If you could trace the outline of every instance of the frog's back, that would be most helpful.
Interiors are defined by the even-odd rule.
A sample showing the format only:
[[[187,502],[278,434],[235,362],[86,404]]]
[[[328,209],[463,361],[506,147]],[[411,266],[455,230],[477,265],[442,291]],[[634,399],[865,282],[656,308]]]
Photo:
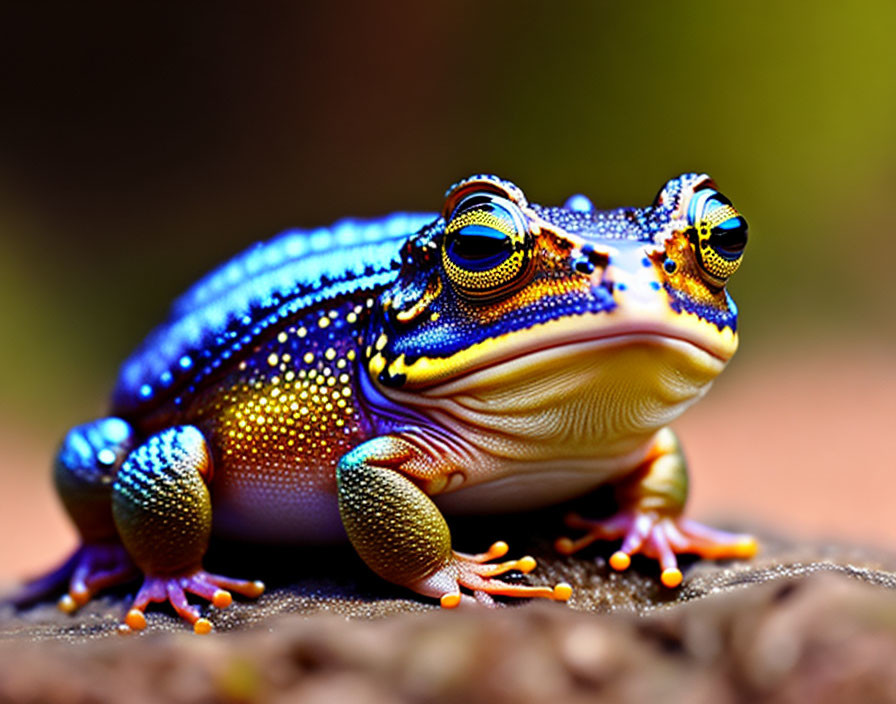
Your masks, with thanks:
[[[372,220],[343,220],[326,229],[287,231],[269,241],[256,244],[203,277],[172,304],[168,320],[151,332],[121,367],[112,401],[112,413],[133,419],[169,403],[179,407],[216,375],[279,329],[277,325],[309,308],[339,297],[352,296],[365,297],[393,279],[398,263],[398,251],[404,239],[435,219],[435,215],[398,213]]]

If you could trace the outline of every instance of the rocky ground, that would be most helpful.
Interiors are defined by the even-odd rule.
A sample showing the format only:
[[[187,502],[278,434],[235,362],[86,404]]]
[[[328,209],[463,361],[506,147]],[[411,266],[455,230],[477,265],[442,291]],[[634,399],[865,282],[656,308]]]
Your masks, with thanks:
[[[0,702],[378,702],[530,702],[555,701],[772,702],[896,701],[896,559],[853,549],[791,544],[765,536],[761,555],[749,563],[690,563],[681,589],[671,591],[658,586],[653,563],[637,560],[627,574],[614,574],[604,562],[610,548],[595,548],[578,557],[556,558],[547,541],[510,544],[535,553],[540,567],[525,579],[535,583],[571,582],[576,589],[569,605],[531,602],[492,610],[476,607],[446,612],[372,577],[349,549],[241,551],[238,546],[218,545],[211,563],[234,562],[272,585],[259,602],[238,602],[225,611],[209,612],[218,633],[197,637],[166,610],[153,610],[143,634],[122,635],[117,631],[133,586],[99,599],[73,617],[63,616],[49,602],[24,611],[0,608]],[[458,531],[461,543],[482,529],[474,523]],[[285,576],[297,570],[305,574],[298,582]]]

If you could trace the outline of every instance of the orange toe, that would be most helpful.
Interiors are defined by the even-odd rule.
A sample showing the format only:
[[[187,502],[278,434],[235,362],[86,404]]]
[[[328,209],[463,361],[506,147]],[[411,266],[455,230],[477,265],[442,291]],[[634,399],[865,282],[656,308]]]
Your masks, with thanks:
[[[458,592],[451,593],[445,594],[440,598],[440,604],[442,608],[450,609],[455,608],[461,603],[461,594]]]
[[[669,588],[675,588],[681,584],[683,577],[682,572],[677,568],[667,568],[662,571],[661,578],[663,585]]]
[[[144,613],[138,609],[134,608],[134,609],[129,610],[124,620],[125,624],[133,630],[143,630],[146,626],[146,621]]]
[[[627,570],[631,563],[631,559],[629,555],[621,551],[616,551],[610,558],[609,563],[612,568],[617,571],[622,571]]]

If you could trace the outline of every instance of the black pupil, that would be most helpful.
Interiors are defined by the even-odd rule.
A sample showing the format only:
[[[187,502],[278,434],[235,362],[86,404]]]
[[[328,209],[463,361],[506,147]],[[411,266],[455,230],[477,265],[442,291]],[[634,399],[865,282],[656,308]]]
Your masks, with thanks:
[[[447,246],[447,254],[454,263],[469,271],[485,271],[495,268],[505,261],[513,252],[511,240],[504,232],[484,224],[469,224],[450,234]],[[475,209],[490,212],[501,218],[502,209],[492,204],[477,206]]]
[[[710,246],[720,255],[728,259],[737,259],[743,252],[747,243],[748,235],[748,227],[744,218],[737,216],[726,220],[713,228],[709,240]]]

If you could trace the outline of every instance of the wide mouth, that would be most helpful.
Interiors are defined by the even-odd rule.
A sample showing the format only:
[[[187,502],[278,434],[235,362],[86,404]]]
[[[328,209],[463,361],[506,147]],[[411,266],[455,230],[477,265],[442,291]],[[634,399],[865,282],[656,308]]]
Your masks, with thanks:
[[[563,358],[614,346],[663,346],[677,348],[684,357],[710,369],[721,370],[737,349],[737,334],[729,328],[720,329],[693,314],[681,313],[672,318],[646,324],[642,321],[629,320],[615,313],[590,313],[549,321],[527,329],[508,333],[498,338],[490,338],[474,344],[448,358],[434,358],[421,357],[410,364],[401,364],[400,371],[406,375],[405,389],[431,390],[438,394],[455,384],[468,385],[473,375],[486,373],[493,378],[509,372],[520,373],[523,366],[551,363],[563,364]]]
[[[538,374],[540,370],[548,370],[587,357],[601,358],[602,354],[627,348],[642,351],[651,347],[674,352],[681,361],[682,372],[689,376],[698,376],[712,378],[722,371],[730,358],[700,342],[667,331],[645,328],[622,331],[570,341],[554,341],[550,344],[519,351],[463,371],[449,378],[431,385],[422,391],[427,395],[438,396],[450,396],[485,385],[491,386],[515,379],[524,379]]]

